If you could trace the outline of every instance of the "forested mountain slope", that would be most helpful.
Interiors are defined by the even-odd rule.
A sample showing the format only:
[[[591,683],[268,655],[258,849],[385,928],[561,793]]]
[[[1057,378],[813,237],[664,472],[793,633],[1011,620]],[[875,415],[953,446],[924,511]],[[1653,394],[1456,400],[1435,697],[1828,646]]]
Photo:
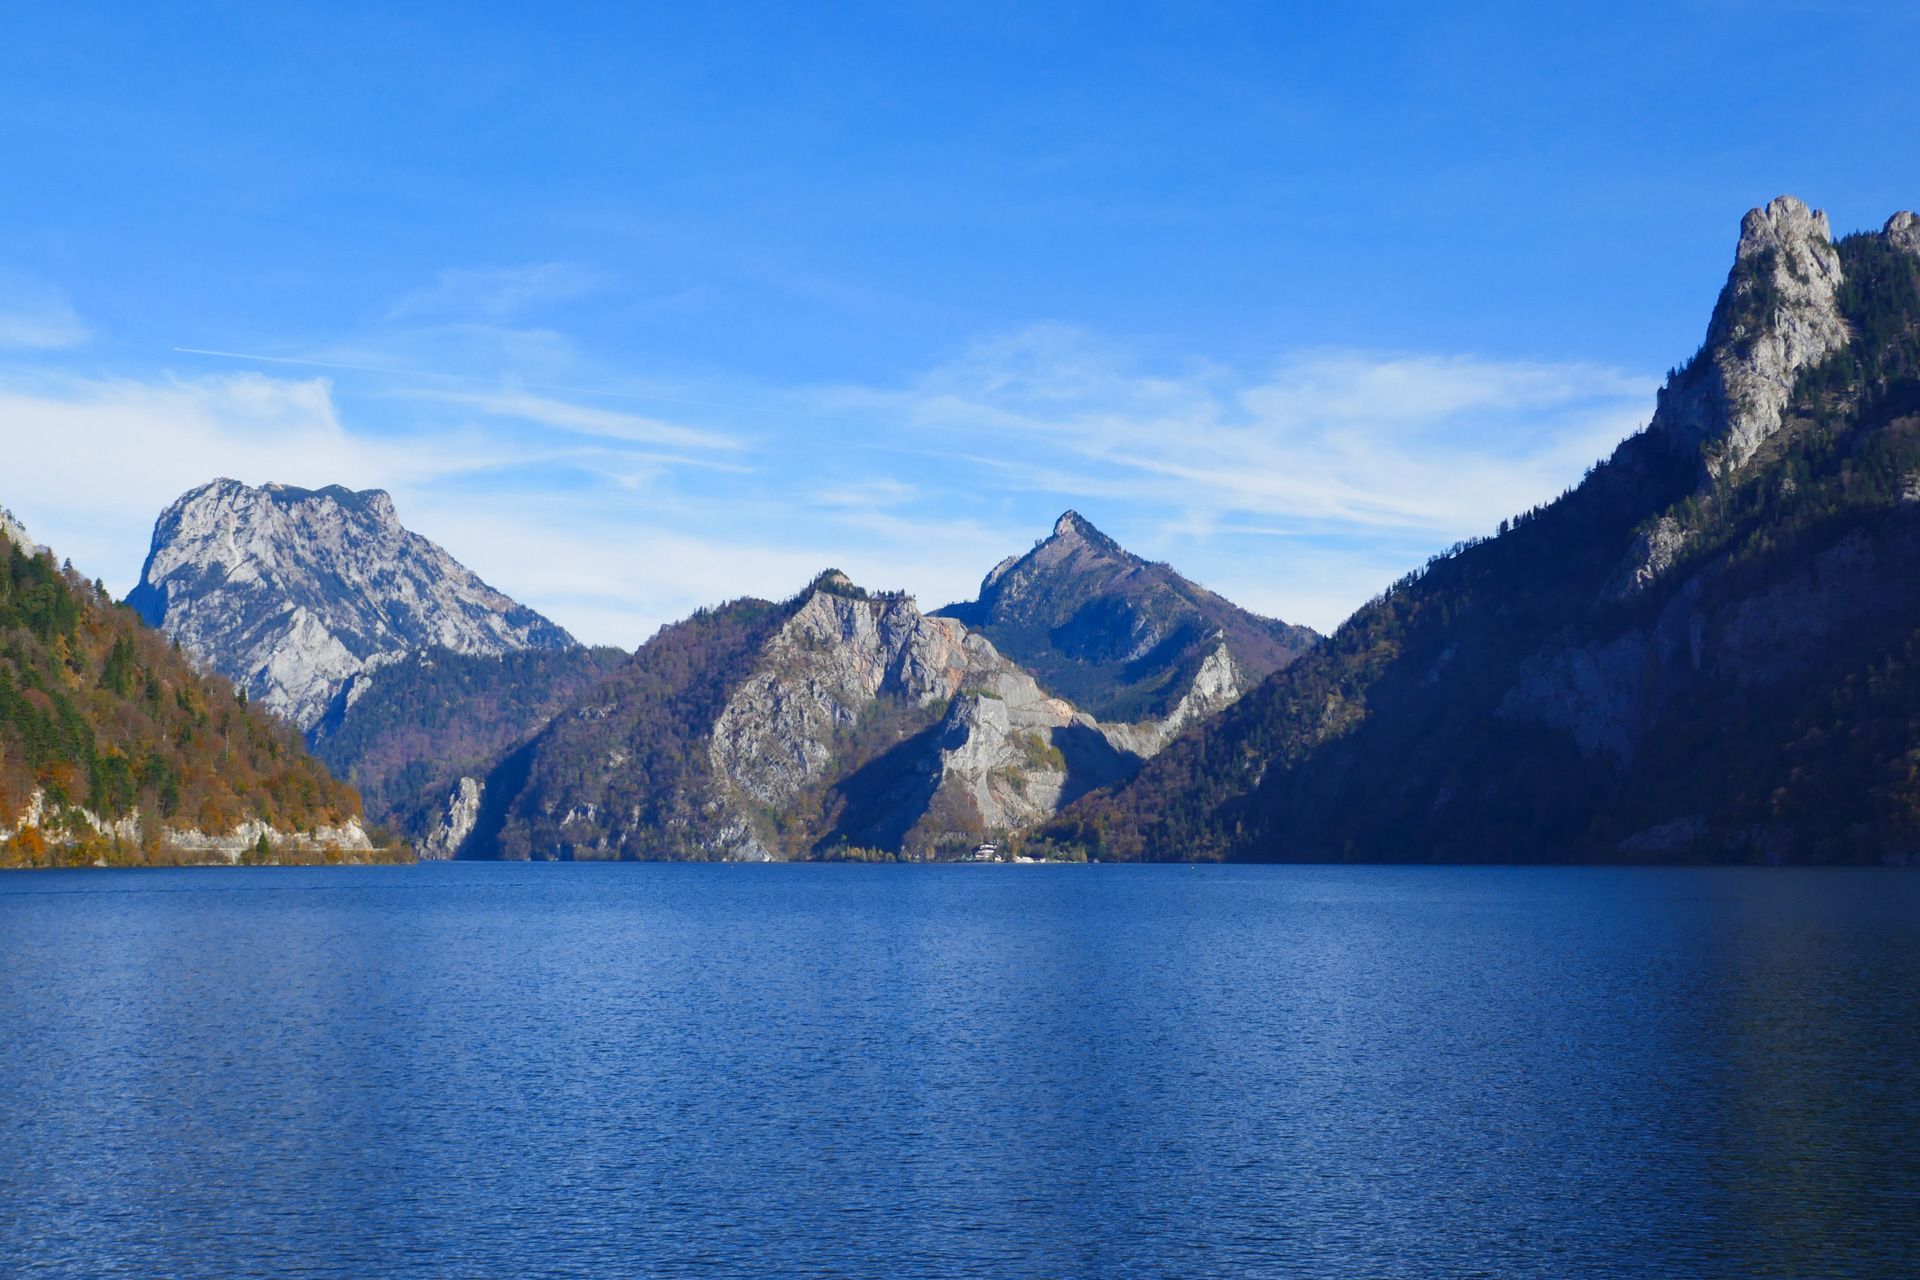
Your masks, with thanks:
[[[623,650],[608,648],[529,649],[498,655],[462,654],[435,646],[350,678],[306,737],[315,756],[359,791],[370,816],[420,840],[430,834],[441,815],[450,788],[463,776],[484,774],[499,757],[522,743],[631,656]]]
[[[199,673],[167,638],[143,625],[137,615],[30,543],[11,517],[0,521],[0,866],[98,862],[129,864],[243,860],[306,861],[381,858],[361,828],[359,798],[308,755],[293,729],[245,701],[224,678]]]
[[[1569,493],[1394,585],[1315,650],[1161,753],[1128,785],[1073,806],[1049,830],[1104,857],[1177,859],[1884,861],[1920,853],[1920,225],[1911,214],[1832,244],[1824,217],[1786,196],[1750,213],[1701,351],[1667,380],[1651,423]]]
[[[1165,721],[1106,725],[1045,690],[985,638],[952,619],[925,615],[902,593],[868,593],[830,570],[788,602],[736,601],[669,626],[532,740],[481,778],[465,779],[448,801],[445,826],[430,842],[433,852],[468,856],[610,858],[807,858],[862,852],[926,858],[968,848],[981,838],[1025,830],[1080,794],[1128,775],[1170,735]],[[1223,696],[1218,666],[1202,673],[1193,698]]]

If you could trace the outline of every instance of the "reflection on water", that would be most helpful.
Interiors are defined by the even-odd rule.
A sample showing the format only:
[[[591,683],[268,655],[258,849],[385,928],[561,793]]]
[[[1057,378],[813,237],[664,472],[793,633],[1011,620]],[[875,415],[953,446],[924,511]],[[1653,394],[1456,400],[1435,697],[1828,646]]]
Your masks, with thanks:
[[[1920,1049],[1920,876],[1895,872],[1508,869],[560,866],[37,873],[0,877],[0,1268],[75,1275],[685,1273],[832,1275],[1905,1275],[1920,1270],[1920,1109],[1911,1080]]]

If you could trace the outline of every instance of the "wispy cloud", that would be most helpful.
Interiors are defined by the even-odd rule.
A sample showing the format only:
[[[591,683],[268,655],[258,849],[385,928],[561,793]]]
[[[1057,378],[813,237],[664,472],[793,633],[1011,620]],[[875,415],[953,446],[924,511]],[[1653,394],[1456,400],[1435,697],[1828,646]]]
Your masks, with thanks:
[[[1556,492],[1645,419],[1655,381],[1598,365],[1334,350],[1293,353],[1252,374],[1203,363],[1168,372],[1137,369],[1114,350],[1071,330],[1044,328],[980,343],[949,363],[898,389],[842,388],[822,393],[823,404],[911,423],[929,448],[951,455],[951,441],[967,440],[966,454],[1013,485],[1022,481],[1184,512],[1218,526],[1248,520],[1353,530],[1394,529],[1459,537]]]
[[[589,406],[532,393],[509,391],[492,392],[426,392],[423,396],[445,403],[469,407],[484,414],[513,419],[573,433],[589,435],[635,444],[658,445],[684,449],[736,451],[743,447],[740,439],[728,434],[680,425],[649,416]]]
[[[1141,554],[1164,561],[1251,608],[1325,628],[1428,554],[1560,491],[1644,418],[1654,381],[1592,364],[1413,353],[1293,351],[1251,370],[1200,360],[1155,363],[1082,332],[1050,327],[985,340],[893,386],[772,389],[721,385],[646,385],[672,417],[605,407],[616,394],[538,390],[511,380],[408,374],[405,366],[365,352],[337,361],[348,395],[328,377],[276,377],[260,373],[101,379],[0,368],[0,415],[13,476],[34,476],[32,491],[0,490],[40,537],[122,590],[133,582],[155,513],[184,490],[223,473],[245,480],[390,488],[406,520],[498,586],[591,640],[631,645],[692,608],[742,594],[784,597],[830,563],[870,585],[910,589],[929,606],[968,596],[990,565],[1031,543],[1063,506],[1076,506]]]
[[[595,291],[603,283],[600,274],[580,264],[561,262],[540,262],[500,267],[443,269],[429,286],[404,294],[387,311],[388,320],[451,316],[504,322],[532,311],[581,298]]]
[[[0,502],[20,510],[40,538],[123,591],[134,582],[155,515],[177,495],[220,474],[255,483],[276,480],[305,485],[335,484],[392,489],[403,509],[439,504],[490,513],[501,494],[544,509],[544,520],[558,524],[570,490],[601,483],[628,492],[644,487],[640,471],[657,459],[629,448],[542,438],[506,423],[376,432],[344,425],[328,378],[279,379],[255,373],[151,380],[32,375],[0,371],[0,428],[7,438],[10,482],[0,483]],[[457,545],[455,555],[535,596],[551,569],[510,555],[493,566],[475,562]]]
[[[20,277],[0,275],[0,349],[50,351],[78,346],[88,341],[93,335],[64,293],[43,283]]]

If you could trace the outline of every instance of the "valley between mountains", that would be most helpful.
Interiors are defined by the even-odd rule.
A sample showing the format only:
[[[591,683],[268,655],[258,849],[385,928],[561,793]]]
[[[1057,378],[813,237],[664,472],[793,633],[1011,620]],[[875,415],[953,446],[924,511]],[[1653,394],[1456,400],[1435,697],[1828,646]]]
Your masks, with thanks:
[[[1835,241],[1824,216],[1785,196],[1747,214],[1701,349],[1669,376],[1648,423],[1572,489],[1385,588],[1331,636],[1252,613],[1120,545],[1076,511],[985,574],[977,598],[925,612],[913,597],[827,569],[783,600],[728,600],[666,627],[633,653],[585,646],[406,527],[385,491],[213,480],[161,512],[140,582],[123,604],[57,561],[9,516],[0,529],[0,862],[363,859],[407,848],[423,859],[943,859],[985,842],[1038,855],[1127,860],[1884,862],[1920,856],[1920,228],[1912,213]]]

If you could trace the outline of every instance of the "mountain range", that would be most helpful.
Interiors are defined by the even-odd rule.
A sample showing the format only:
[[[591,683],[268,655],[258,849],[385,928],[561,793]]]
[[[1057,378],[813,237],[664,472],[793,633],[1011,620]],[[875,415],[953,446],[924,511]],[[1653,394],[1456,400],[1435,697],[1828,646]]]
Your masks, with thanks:
[[[150,671],[171,635],[231,729],[270,712],[291,727],[261,739],[304,779],[308,824],[358,819],[349,792],[320,773],[309,752],[430,858],[943,858],[988,840],[1063,856],[1127,859],[1880,861],[1920,852],[1920,231],[1913,214],[1835,242],[1824,216],[1785,196],[1747,215],[1702,347],[1662,387],[1650,422],[1568,491],[1390,585],[1329,637],[1251,613],[1121,546],[1076,512],[986,574],[976,599],[925,612],[905,593],[867,590],[829,569],[786,600],[735,599],[668,626],[633,653],[587,648],[404,525],[385,491],[209,482],[165,509],[128,610],[38,556],[11,522],[16,599],[71,592],[106,664],[122,637]],[[57,748],[32,735],[4,748],[0,822],[97,833],[137,808],[151,824],[157,793],[113,791],[112,748],[88,747],[108,783],[47,782]],[[270,824],[294,810],[245,781],[201,819],[220,829],[241,809]],[[46,654],[20,649],[0,669],[18,690],[50,677]],[[120,714],[91,692],[69,719]]]
[[[1252,615],[1162,566],[1133,556],[1075,512],[1064,513],[1050,535],[988,573],[978,600],[927,615],[904,593],[866,591],[829,569],[788,601],[736,600],[666,628],[635,653],[585,648],[541,616],[493,590],[439,547],[403,526],[387,493],[220,480],[186,493],[159,516],[141,581],[128,603],[201,662],[301,728],[311,753],[359,790],[370,816],[404,831],[425,856],[785,858],[835,856],[936,856],[1024,833],[1082,794],[1121,783],[1182,730],[1214,713],[1317,641],[1312,631]]]

